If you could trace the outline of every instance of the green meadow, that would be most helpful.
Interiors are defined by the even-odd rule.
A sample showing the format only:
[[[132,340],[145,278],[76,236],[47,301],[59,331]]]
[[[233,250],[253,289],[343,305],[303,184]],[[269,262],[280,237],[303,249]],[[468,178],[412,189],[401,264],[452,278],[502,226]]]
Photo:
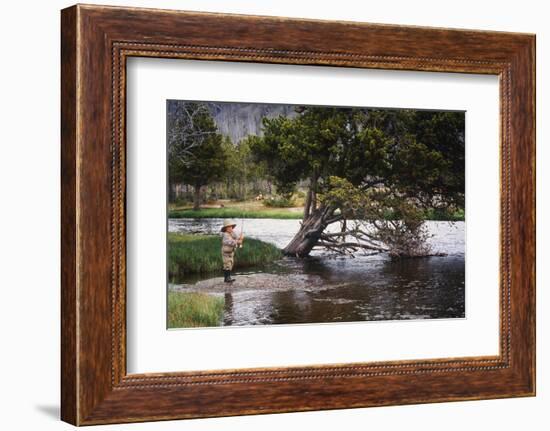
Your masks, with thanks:
[[[277,208],[255,209],[252,210],[239,208],[203,208],[196,210],[190,209],[177,209],[169,211],[169,218],[226,218],[233,219],[250,218],[263,219],[267,218],[272,219],[303,219],[303,210],[297,211],[292,211],[287,208]]]

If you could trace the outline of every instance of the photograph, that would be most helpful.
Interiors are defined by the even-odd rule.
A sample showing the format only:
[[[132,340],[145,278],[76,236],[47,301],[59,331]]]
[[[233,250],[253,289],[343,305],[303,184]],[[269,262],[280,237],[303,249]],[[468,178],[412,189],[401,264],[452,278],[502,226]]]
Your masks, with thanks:
[[[167,329],[211,327],[465,318],[465,112],[416,109],[175,100],[166,100],[167,225]]]

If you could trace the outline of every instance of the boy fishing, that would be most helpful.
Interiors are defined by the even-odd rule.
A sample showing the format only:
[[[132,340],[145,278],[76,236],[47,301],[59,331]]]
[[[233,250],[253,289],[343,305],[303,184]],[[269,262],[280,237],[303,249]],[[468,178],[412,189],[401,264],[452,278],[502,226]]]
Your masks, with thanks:
[[[224,277],[224,282],[230,283],[235,281],[235,279],[231,278],[231,272],[233,268],[235,249],[243,244],[244,237],[243,232],[239,237],[234,230],[236,224],[229,220],[225,220],[221,229],[222,235],[222,253]]]

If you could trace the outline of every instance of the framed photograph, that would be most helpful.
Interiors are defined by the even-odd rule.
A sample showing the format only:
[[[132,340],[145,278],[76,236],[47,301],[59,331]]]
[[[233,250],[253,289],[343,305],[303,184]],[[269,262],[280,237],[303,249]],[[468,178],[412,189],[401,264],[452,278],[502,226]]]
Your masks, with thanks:
[[[83,5],[76,5],[61,11],[62,89],[62,231],[61,418],[75,425],[84,425],[512,397],[535,396],[535,35],[525,34]]]

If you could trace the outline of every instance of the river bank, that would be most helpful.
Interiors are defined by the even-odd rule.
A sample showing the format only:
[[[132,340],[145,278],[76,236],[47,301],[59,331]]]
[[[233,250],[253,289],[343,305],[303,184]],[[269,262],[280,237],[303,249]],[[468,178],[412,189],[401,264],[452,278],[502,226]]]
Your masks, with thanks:
[[[233,283],[225,283],[222,276],[199,281],[195,283],[176,285],[169,285],[168,296],[168,328],[193,327],[204,327],[223,326],[225,322],[232,318],[232,308],[241,306],[239,299],[243,296],[269,294],[292,290],[300,292],[309,292],[314,290],[327,289],[338,287],[325,284],[320,276],[304,274],[284,274],[257,273],[253,274],[240,274]],[[229,311],[225,310],[229,307]]]
[[[245,201],[241,202],[229,201],[220,201],[203,206],[196,211],[192,207],[179,205],[170,205],[168,213],[169,218],[178,219],[184,218],[197,219],[213,218],[232,219],[291,219],[300,220],[303,218],[304,206],[282,207],[274,207],[266,206],[260,201]],[[425,211],[424,219],[430,221],[464,221],[464,210],[459,210],[449,213],[432,209]]]
[[[268,219],[296,219],[301,220],[303,217],[303,208],[280,208],[274,209],[270,208],[249,210],[245,210],[238,208],[202,208],[198,210],[194,210],[191,208],[185,208],[187,209],[173,210],[169,211],[169,218],[192,218],[196,219],[211,218],[239,219],[243,218]]]
[[[218,296],[195,292],[188,292],[168,291],[167,312],[168,328],[185,328],[208,327],[221,326],[225,303],[225,299]]]
[[[218,272],[222,269],[221,246],[221,238],[219,234],[207,234],[203,233],[195,234],[172,232],[168,232],[168,274],[170,280],[180,279],[193,274],[200,274]],[[282,257],[281,252],[276,246],[258,239],[251,238],[246,240],[246,247],[237,249],[237,256],[234,269],[241,269],[251,267],[259,267],[273,262]]]
[[[271,291],[277,291],[297,289],[302,290],[309,290],[332,287],[337,287],[327,285],[319,275],[309,274],[284,274],[262,273],[254,273],[252,274],[241,274],[235,278],[234,283],[228,283],[224,282],[223,277],[216,277],[203,280],[194,283],[174,284],[169,286],[170,291],[184,292],[215,293],[237,292],[242,290]]]

